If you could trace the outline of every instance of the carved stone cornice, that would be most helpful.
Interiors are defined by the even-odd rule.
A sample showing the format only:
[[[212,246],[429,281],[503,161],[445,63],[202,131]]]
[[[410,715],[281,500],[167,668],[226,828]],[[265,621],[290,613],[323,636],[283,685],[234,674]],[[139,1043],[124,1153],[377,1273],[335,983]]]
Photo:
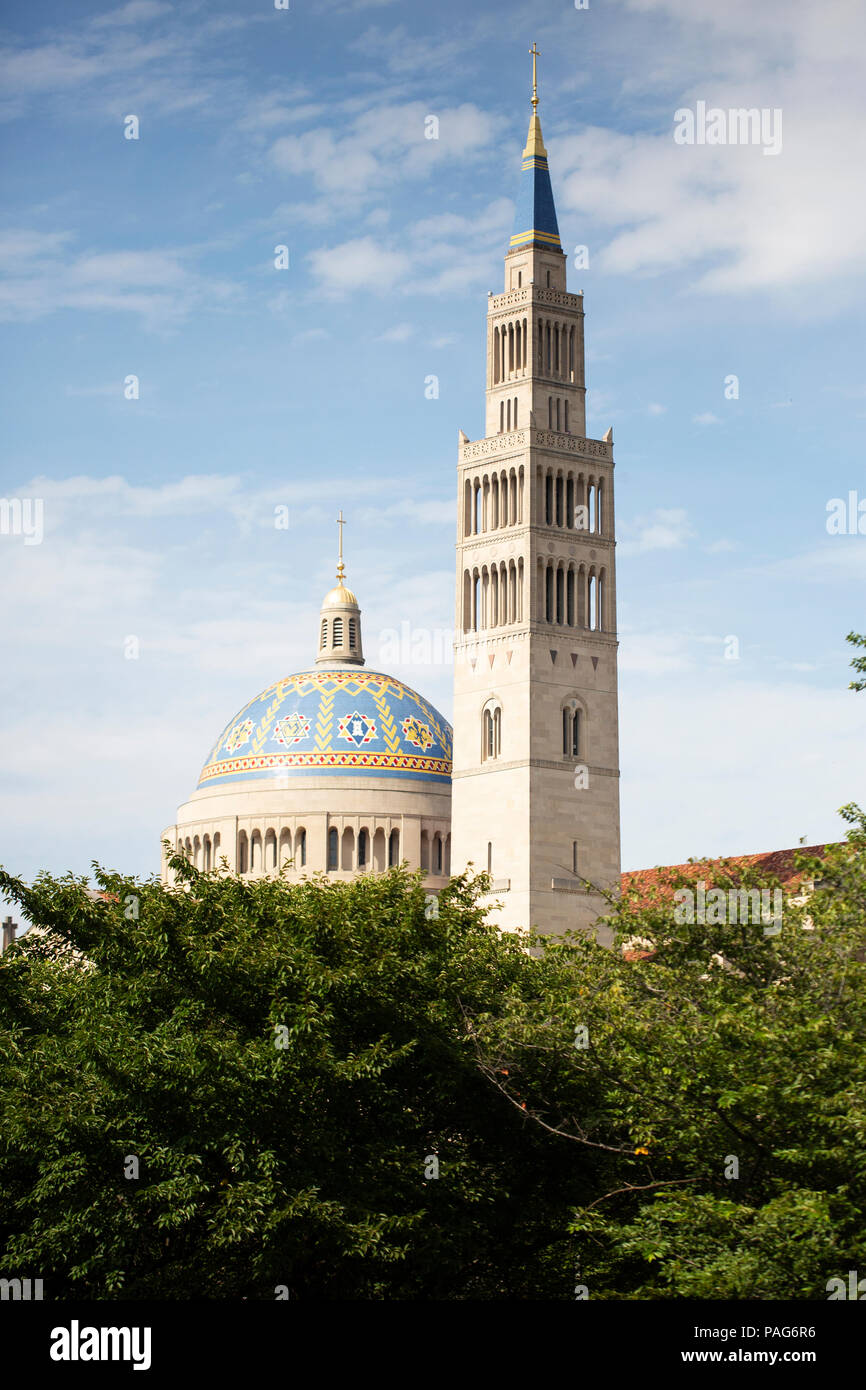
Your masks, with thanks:
[[[488,299],[488,312],[492,313],[518,306],[538,304],[566,308],[582,312],[582,295],[572,293],[553,288],[532,285],[506,291],[497,295],[490,295]]]
[[[608,441],[591,439],[568,433],[531,428],[493,435],[459,446],[459,463],[468,463],[478,459],[502,457],[521,452],[531,447],[582,458],[588,461],[599,459],[612,462],[612,445]]]

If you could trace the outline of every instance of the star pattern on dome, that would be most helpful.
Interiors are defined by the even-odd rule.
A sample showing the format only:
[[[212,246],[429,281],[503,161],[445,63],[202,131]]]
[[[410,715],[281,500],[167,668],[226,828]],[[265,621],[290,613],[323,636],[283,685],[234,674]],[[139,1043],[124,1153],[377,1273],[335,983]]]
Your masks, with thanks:
[[[340,719],[338,723],[338,735],[356,746],[368,743],[376,736],[376,724],[356,710],[351,714]]]
[[[226,752],[233,753],[248,740],[252,732],[254,725],[252,720],[246,719],[234,725],[225,741]]]
[[[291,746],[304,740],[309,736],[310,728],[309,720],[297,712],[292,713],[276,722],[273,735],[274,740],[284,746]]]

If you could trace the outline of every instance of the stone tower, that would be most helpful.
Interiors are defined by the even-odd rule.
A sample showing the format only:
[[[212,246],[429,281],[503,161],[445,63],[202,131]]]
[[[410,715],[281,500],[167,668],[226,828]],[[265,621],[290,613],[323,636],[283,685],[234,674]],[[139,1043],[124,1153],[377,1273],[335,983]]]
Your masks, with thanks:
[[[533,50],[532,113],[523,157],[514,231],[505,260],[504,293],[488,296],[485,437],[474,441],[459,433],[452,844],[455,873],[469,862],[493,874],[493,898],[502,904],[495,918],[505,930],[534,926],[547,933],[590,928],[606,904],[587,884],[619,890],[620,857],[614,499],[611,430],[602,441],[585,438],[583,295],[569,292],[540,121]]]

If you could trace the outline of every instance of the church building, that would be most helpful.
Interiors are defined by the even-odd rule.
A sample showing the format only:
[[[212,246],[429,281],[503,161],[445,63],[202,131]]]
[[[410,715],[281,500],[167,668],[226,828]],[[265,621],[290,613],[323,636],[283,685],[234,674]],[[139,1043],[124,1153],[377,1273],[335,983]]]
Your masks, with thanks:
[[[590,928],[606,907],[603,892],[620,890],[620,858],[614,496],[611,430],[600,440],[586,438],[583,295],[569,291],[540,119],[533,45],[532,113],[522,160],[514,230],[506,253],[503,292],[488,296],[485,431],[478,440],[459,433],[453,732],[439,712],[400,680],[364,668],[359,601],[345,585],[341,539],[337,584],[323,600],[313,669],[279,680],[233,716],[208,756],[196,789],[162,837],[206,870],[226,858],[232,872],[253,876],[276,873],[286,863],[290,882],[319,871],[343,879],[403,862],[425,871],[431,894],[469,864],[492,875],[491,914],[503,929],[537,928],[551,933]]]

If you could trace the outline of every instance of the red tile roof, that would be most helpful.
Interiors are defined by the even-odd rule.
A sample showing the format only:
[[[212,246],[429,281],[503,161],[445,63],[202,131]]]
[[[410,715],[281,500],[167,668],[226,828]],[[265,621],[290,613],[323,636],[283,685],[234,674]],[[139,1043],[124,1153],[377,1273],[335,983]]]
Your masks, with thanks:
[[[675,890],[668,882],[672,877],[704,881],[711,886],[715,875],[726,871],[735,876],[737,866],[753,868],[769,878],[776,878],[785,888],[794,889],[804,875],[795,868],[794,861],[798,854],[823,858],[831,845],[813,845],[749,855],[733,856],[727,859],[708,859],[670,866],[626,872],[621,875],[622,896],[636,892],[638,904],[644,906],[651,902],[672,898]]]

